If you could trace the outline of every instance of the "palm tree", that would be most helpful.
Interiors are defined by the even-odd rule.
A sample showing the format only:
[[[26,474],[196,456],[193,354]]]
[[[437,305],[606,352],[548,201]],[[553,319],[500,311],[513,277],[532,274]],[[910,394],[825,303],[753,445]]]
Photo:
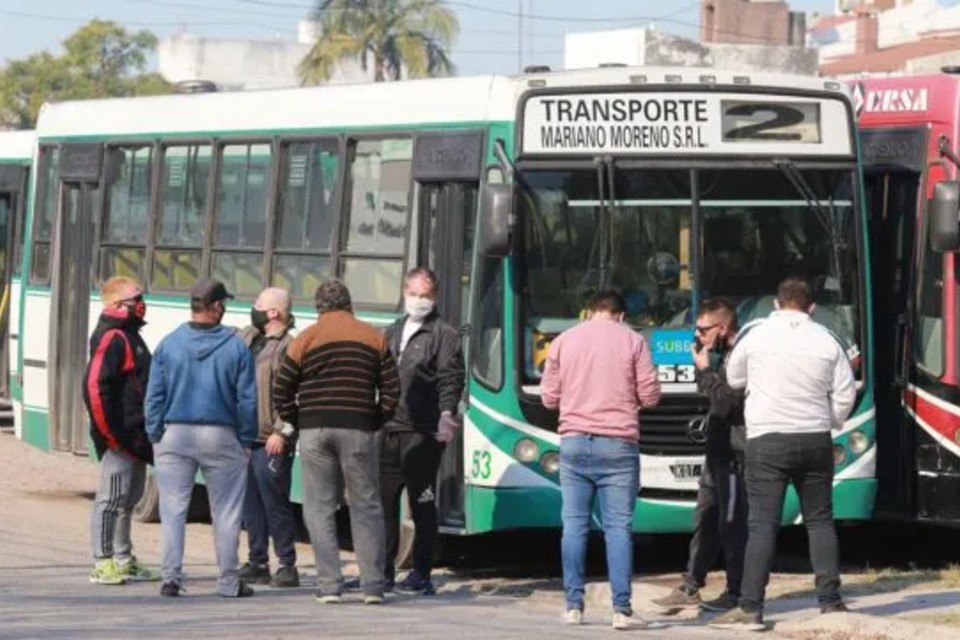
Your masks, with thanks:
[[[321,30],[319,38],[297,68],[302,84],[319,84],[331,78],[335,64],[344,59],[356,59],[366,71],[372,63],[375,82],[400,79],[402,73],[409,77],[425,77],[449,75],[455,68],[447,54],[460,30],[456,15],[438,0],[319,0],[313,16]]]

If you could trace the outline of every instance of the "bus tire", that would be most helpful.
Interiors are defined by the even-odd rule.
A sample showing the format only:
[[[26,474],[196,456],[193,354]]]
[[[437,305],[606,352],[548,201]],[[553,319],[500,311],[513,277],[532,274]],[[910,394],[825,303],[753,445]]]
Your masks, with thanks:
[[[156,482],[152,473],[148,473],[145,482],[143,494],[133,510],[133,517],[137,522],[152,523],[156,523],[160,521],[159,505],[159,495]]]

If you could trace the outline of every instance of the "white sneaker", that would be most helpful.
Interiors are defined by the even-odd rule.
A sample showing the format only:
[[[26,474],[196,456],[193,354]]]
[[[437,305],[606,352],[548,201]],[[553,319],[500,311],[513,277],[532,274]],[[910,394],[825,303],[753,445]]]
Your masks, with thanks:
[[[612,625],[614,630],[621,630],[642,629],[647,627],[647,622],[638,616],[630,615],[620,612],[614,612]]]
[[[563,616],[564,623],[573,626],[583,624],[583,611],[579,609],[567,609]]]

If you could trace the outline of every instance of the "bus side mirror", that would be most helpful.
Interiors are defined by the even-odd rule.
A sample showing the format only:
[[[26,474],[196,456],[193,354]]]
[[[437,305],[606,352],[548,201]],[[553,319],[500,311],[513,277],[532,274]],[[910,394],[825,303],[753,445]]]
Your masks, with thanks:
[[[480,231],[480,247],[482,254],[491,257],[503,257],[508,254],[510,246],[510,233],[513,219],[511,210],[513,189],[510,185],[502,184],[483,184],[481,188],[480,207],[481,226]]]
[[[934,252],[952,252],[960,248],[960,182],[952,181],[938,182],[934,187],[934,193],[928,209],[930,236],[930,246]]]

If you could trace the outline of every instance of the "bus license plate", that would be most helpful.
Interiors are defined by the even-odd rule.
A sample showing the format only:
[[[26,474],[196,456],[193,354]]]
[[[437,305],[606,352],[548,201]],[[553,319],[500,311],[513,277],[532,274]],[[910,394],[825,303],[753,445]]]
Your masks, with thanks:
[[[674,464],[669,467],[675,479],[680,480],[689,480],[699,478],[702,472],[702,464]]]

